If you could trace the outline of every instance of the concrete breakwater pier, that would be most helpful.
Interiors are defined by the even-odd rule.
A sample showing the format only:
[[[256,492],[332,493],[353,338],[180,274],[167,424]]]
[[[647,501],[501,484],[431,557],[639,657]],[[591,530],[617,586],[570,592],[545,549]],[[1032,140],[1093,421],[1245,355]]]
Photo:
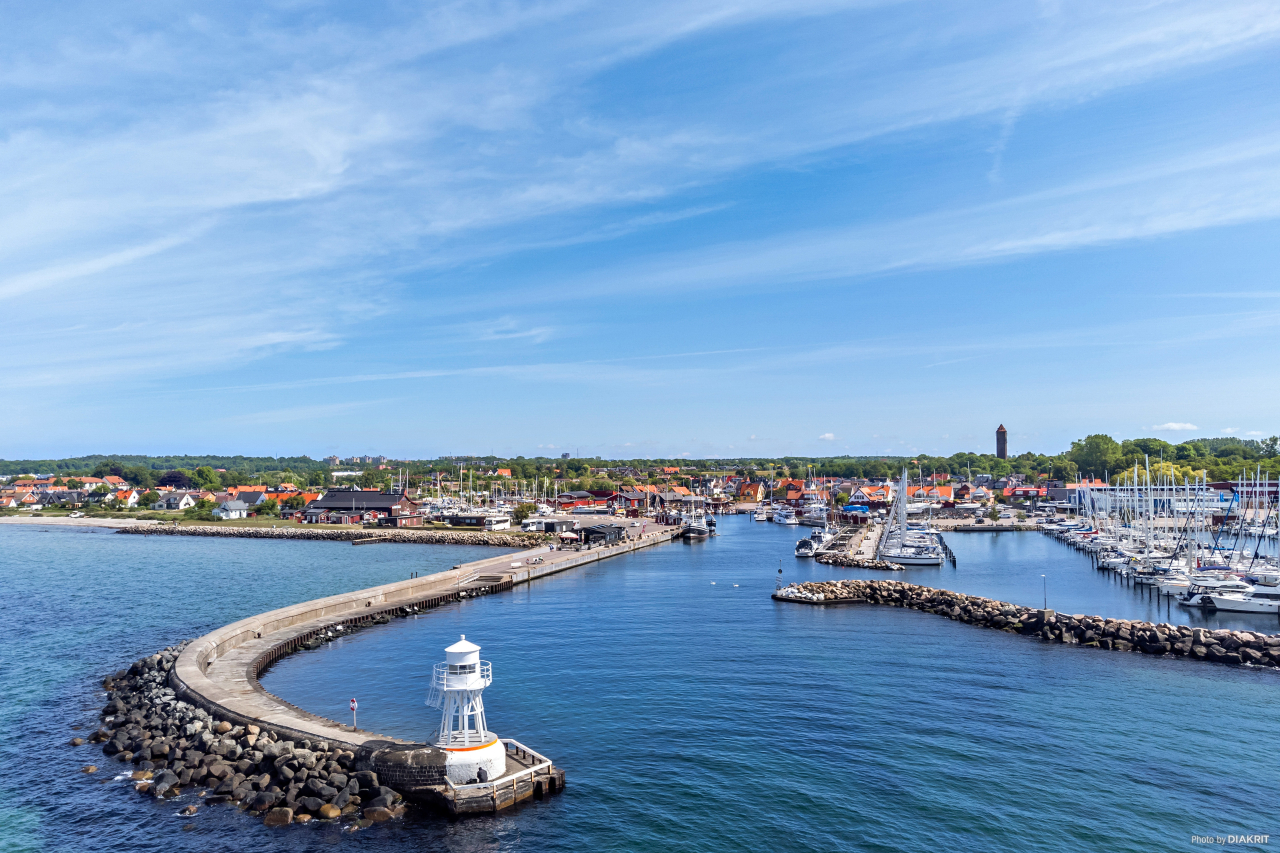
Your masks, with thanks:
[[[536,578],[671,540],[678,531],[664,527],[616,545],[580,551],[552,551],[545,547],[464,564],[444,572],[311,601],[249,617],[144,659],[103,680],[108,693],[101,726],[90,739],[103,745],[103,753],[138,766],[134,774],[139,791],[168,799],[196,786],[210,789],[202,803],[234,803],[273,826],[315,820],[379,821],[399,816],[405,799],[439,806],[456,815],[496,812],[529,798],[552,795],[564,789],[565,773],[546,757],[514,740],[501,739],[505,773],[464,781],[452,780],[446,771],[447,750],[428,743],[408,741],[359,729],[309,713],[263,690],[257,678],[273,661],[295,651],[314,648],[341,636],[468,597],[498,593]]]
[[[773,593],[774,600],[815,605],[867,603],[917,609],[969,624],[1035,637],[1045,641],[1119,651],[1135,651],[1155,655],[1167,655],[1225,664],[1280,667],[1280,634],[1267,635],[1248,631],[1215,630],[1094,616],[1056,614],[1054,610],[1029,608],[991,599],[890,580],[842,580],[792,584]]]
[[[486,545],[498,547],[527,548],[546,541],[545,534],[510,532],[512,533],[453,530],[428,530],[408,528],[390,529],[313,529],[300,525],[283,526],[276,528],[201,525],[189,526],[158,524],[117,529],[118,534],[155,536],[160,535],[327,541],[366,541],[372,539],[395,543],[473,545]]]

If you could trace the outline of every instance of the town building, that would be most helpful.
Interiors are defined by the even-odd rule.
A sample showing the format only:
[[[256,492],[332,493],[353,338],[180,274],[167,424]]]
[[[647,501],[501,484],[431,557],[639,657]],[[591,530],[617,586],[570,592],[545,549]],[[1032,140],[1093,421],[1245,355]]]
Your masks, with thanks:
[[[308,504],[304,512],[305,523],[345,524],[377,521],[382,518],[418,514],[419,505],[402,494],[359,490],[333,489]]]

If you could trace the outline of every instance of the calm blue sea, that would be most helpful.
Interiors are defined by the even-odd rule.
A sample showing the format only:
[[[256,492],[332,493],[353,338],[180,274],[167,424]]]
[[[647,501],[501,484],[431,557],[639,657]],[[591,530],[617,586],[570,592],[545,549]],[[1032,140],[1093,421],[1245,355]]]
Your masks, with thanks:
[[[1204,849],[1191,836],[1280,833],[1272,800],[1280,781],[1274,750],[1280,674],[1049,645],[910,611],[873,607],[813,608],[769,600],[779,566],[786,580],[853,576],[790,556],[798,531],[741,517],[721,520],[723,535],[702,543],[666,545],[568,572],[503,594],[447,607],[284,659],[263,677],[266,688],[310,710],[345,720],[349,698],[359,697],[361,726],[405,737],[424,737],[438,722],[423,704],[428,669],[460,633],[480,644],[496,675],[485,699],[491,728],[552,756],[569,774],[565,794],[494,818],[452,821],[421,814],[352,834],[318,825],[271,832],[227,806],[204,809],[192,819],[176,816],[188,797],[159,804],[131,794],[96,748],[63,745],[96,721],[100,675],[162,646],[269,607],[443,568],[476,556],[478,549],[135,537],[93,531],[0,527],[0,682],[6,711],[0,721],[0,850],[145,850],[168,851],[323,850],[576,851],[905,850],[1155,851]],[[1086,557],[1038,533],[949,536],[959,566],[893,576],[1035,606],[1048,588],[1049,605],[1064,612],[1164,619],[1162,606],[1090,568]],[[89,776],[77,771],[91,761],[104,769]]]

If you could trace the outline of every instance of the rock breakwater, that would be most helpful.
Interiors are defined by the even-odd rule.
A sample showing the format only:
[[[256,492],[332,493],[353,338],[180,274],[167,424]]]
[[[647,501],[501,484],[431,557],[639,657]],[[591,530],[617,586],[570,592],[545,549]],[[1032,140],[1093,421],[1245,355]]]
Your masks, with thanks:
[[[348,822],[354,828],[400,816],[404,810],[401,793],[380,784],[376,773],[362,767],[360,756],[324,741],[288,741],[257,725],[236,725],[179,699],[168,681],[176,660],[186,646],[187,641],[142,659],[102,680],[108,701],[101,712],[101,725],[88,741],[102,744],[103,754],[136,767],[129,776],[138,792],[159,799],[170,799],[188,790],[205,789],[200,805],[189,805],[183,814],[194,813],[200,806],[233,803],[272,827],[315,820]]]
[[[1155,655],[1167,655],[1226,664],[1280,668],[1280,634],[1269,635],[1245,631],[1215,630],[1141,621],[1111,619],[1098,616],[1056,614],[1053,610],[1028,608],[990,599],[892,580],[843,580],[793,584],[774,593],[776,599],[815,604],[855,601],[916,609],[969,624],[1040,638],[1044,641]]]
[[[823,564],[844,567],[862,568],[892,571],[898,571],[903,570],[903,566],[888,561],[880,560],[859,558],[847,553],[841,553],[833,554],[825,553],[816,555],[816,561]]]
[[[394,543],[482,545],[523,549],[533,547],[547,540],[543,534],[447,530],[427,530],[407,528],[381,530],[355,529],[348,530],[312,529],[302,526],[271,528],[200,525],[196,526],[155,525],[123,528],[116,531],[120,534],[231,537],[240,538],[287,539],[322,541],[351,541],[375,538]]]

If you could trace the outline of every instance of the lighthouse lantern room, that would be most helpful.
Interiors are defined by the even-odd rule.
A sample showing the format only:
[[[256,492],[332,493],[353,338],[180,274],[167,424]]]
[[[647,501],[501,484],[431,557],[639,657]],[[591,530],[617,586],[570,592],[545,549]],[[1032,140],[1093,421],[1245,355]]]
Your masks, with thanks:
[[[487,730],[482,692],[492,681],[492,664],[479,658],[480,647],[470,642],[463,635],[458,642],[446,648],[446,661],[434,665],[427,705],[441,709],[441,721],[435,737],[435,745],[446,752],[446,772],[451,782],[461,784],[491,782],[506,774],[506,749],[497,736]]]

